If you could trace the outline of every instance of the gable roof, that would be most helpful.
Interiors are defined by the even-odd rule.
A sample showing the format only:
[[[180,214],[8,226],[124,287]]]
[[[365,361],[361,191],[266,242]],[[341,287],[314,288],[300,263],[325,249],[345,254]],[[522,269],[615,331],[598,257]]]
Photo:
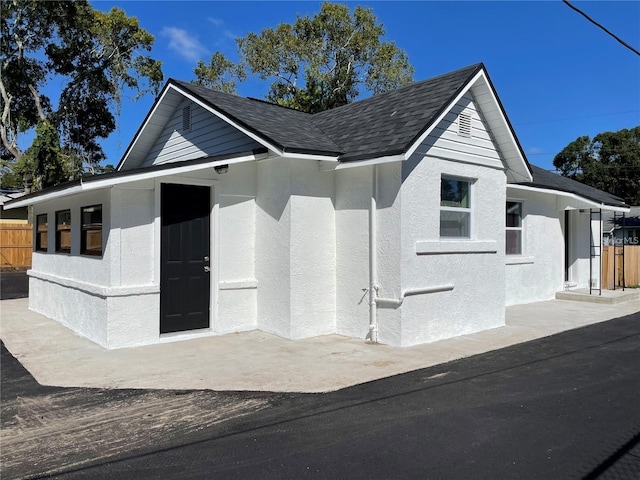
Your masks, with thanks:
[[[528,186],[542,189],[553,190],[570,193],[597,203],[616,207],[629,208],[623,199],[593,187],[584,184],[566,177],[547,171],[537,166],[531,165],[531,169],[533,174],[533,182],[522,182],[518,185]]]
[[[478,72],[483,68],[483,64],[476,64],[456,71],[411,84],[386,93],[373,96],[366,99],[313,115],[313,123],[338,143],[344,149],[339,161],[349,161],[380,156],[389,156],[405,153],[413,142],[426,130]]]
[[[188,97],[277,154],[284,156],[308,155],[315,159],[344,163],[361,160],[374,160],[391,156],[395,160],[404,160],[414,152],[417,146],[464,94],[473,88],[482,99],[477,101],[481,110],[486,110],[486,118],[506,164],[510,181],[532,179],[526,158],[483,64],[480,63],[340,107],[315,114],[309,114],[263,101],[226,94],[180,80],[170,79],[139,129],[117,168],[119,171],[130,156],[141,158],[147,154],[153,142],[141,138],[145,135],[158,137],[164,121],[182,98]]]
[[[314,126],[311,120],[312,115],[304,112],[255,99],[226,94],[180,80],[170,79],[169,83],[180,87],[224,115],[235,121],[246,129],[268,141],[286,152],[338,155],[343,150],[332,139]]]

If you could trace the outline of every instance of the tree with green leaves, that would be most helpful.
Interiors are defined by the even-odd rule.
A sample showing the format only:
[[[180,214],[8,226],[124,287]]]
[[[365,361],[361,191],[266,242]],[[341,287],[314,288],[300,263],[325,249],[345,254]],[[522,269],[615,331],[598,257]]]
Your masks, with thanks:
[[[385,31],[370,8],[356,6],[352,13],[347,5],[323,3],[319,12],[312,17],[299,15],[292,24],[281,23],[275,28],[264,29],[259,34],[251,33],[237,41],[240,60],[236,65],[219,52],[214,53],[209,64],[200,61],[194,72],[197,78],[194,83],[231,93],[236,91],[236,80],[244,81],[248,74],[255,74],[270,84],[266,100],[313,114],[350,103],[358,97],[361,88],[375,94],[395,89],[412,81],[413,69],[405,52],[397,47],[394,42],[384,41]]]
[[[572,142],[556,155],[553,161],[554,166],[565,176],[623,198],[629,205],[640,205],[640,125],[630,129],[623,129],[616,132],[603,132],[590,139],[589,136],[581,136]]]
[[[124,93],[130,91],[139,96],[151,91],[157,92],[163,79],[160,62],[147,55],[154,42],[154,37],[140,27],[136,18],[128,18],[123,10],[114,8],[107,12],[96,11],[86,0],[45,2],[37,0],[3,0],[0,15],[0,124],[2,171],[11,171],[24,179],[32,178],[35,190],[81,176],[87,171],[93,171],[105,157],[99,141],[113,132]],[[35,131],[34,143],[23,151],[19,139],[29,131]],[[50,98],[53,83],[64,85],[56,98]]]

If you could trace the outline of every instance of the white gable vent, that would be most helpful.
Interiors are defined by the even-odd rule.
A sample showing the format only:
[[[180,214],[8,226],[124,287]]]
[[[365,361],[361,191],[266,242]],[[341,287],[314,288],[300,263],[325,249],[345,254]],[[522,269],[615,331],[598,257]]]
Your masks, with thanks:
[[[186,105],[188,106],[183,107],[182,116],[182,130],[186,132],[190,131],[191,129],[191,105]]]
[[[458,117],[458,135],[465,137],[471,137],[471,115],[464,113],[460,113]]]

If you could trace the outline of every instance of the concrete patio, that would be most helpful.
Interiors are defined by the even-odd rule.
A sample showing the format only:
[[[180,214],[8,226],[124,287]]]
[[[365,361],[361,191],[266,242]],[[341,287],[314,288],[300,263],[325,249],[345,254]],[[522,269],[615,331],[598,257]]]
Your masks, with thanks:
[[[0,337],[8,349],[41,384],[70,387],[229,390],[233,391],[326,392],[494,350],[576,328],[640,312],[640,299],[617,304],[599,304],[559,300],[507,307],[507,326],[474,334],[408,348],[398,348],[332,335],[293,341],[256,331],[117,350],[107,350],[77,335],[57,322],[28,310],[28,299],[0,300]]]

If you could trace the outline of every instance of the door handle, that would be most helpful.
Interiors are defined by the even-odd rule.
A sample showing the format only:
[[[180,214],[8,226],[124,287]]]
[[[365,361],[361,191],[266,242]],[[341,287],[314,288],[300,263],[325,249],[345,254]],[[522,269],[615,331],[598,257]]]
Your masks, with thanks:
[[[205,256],[203,260],[206,262],[209,262],[210,258],[209,260],[209,256]]]
[[[208,266],[204,266],[204,271],[208,273],[209,271],[210,273],[210,267]]]

